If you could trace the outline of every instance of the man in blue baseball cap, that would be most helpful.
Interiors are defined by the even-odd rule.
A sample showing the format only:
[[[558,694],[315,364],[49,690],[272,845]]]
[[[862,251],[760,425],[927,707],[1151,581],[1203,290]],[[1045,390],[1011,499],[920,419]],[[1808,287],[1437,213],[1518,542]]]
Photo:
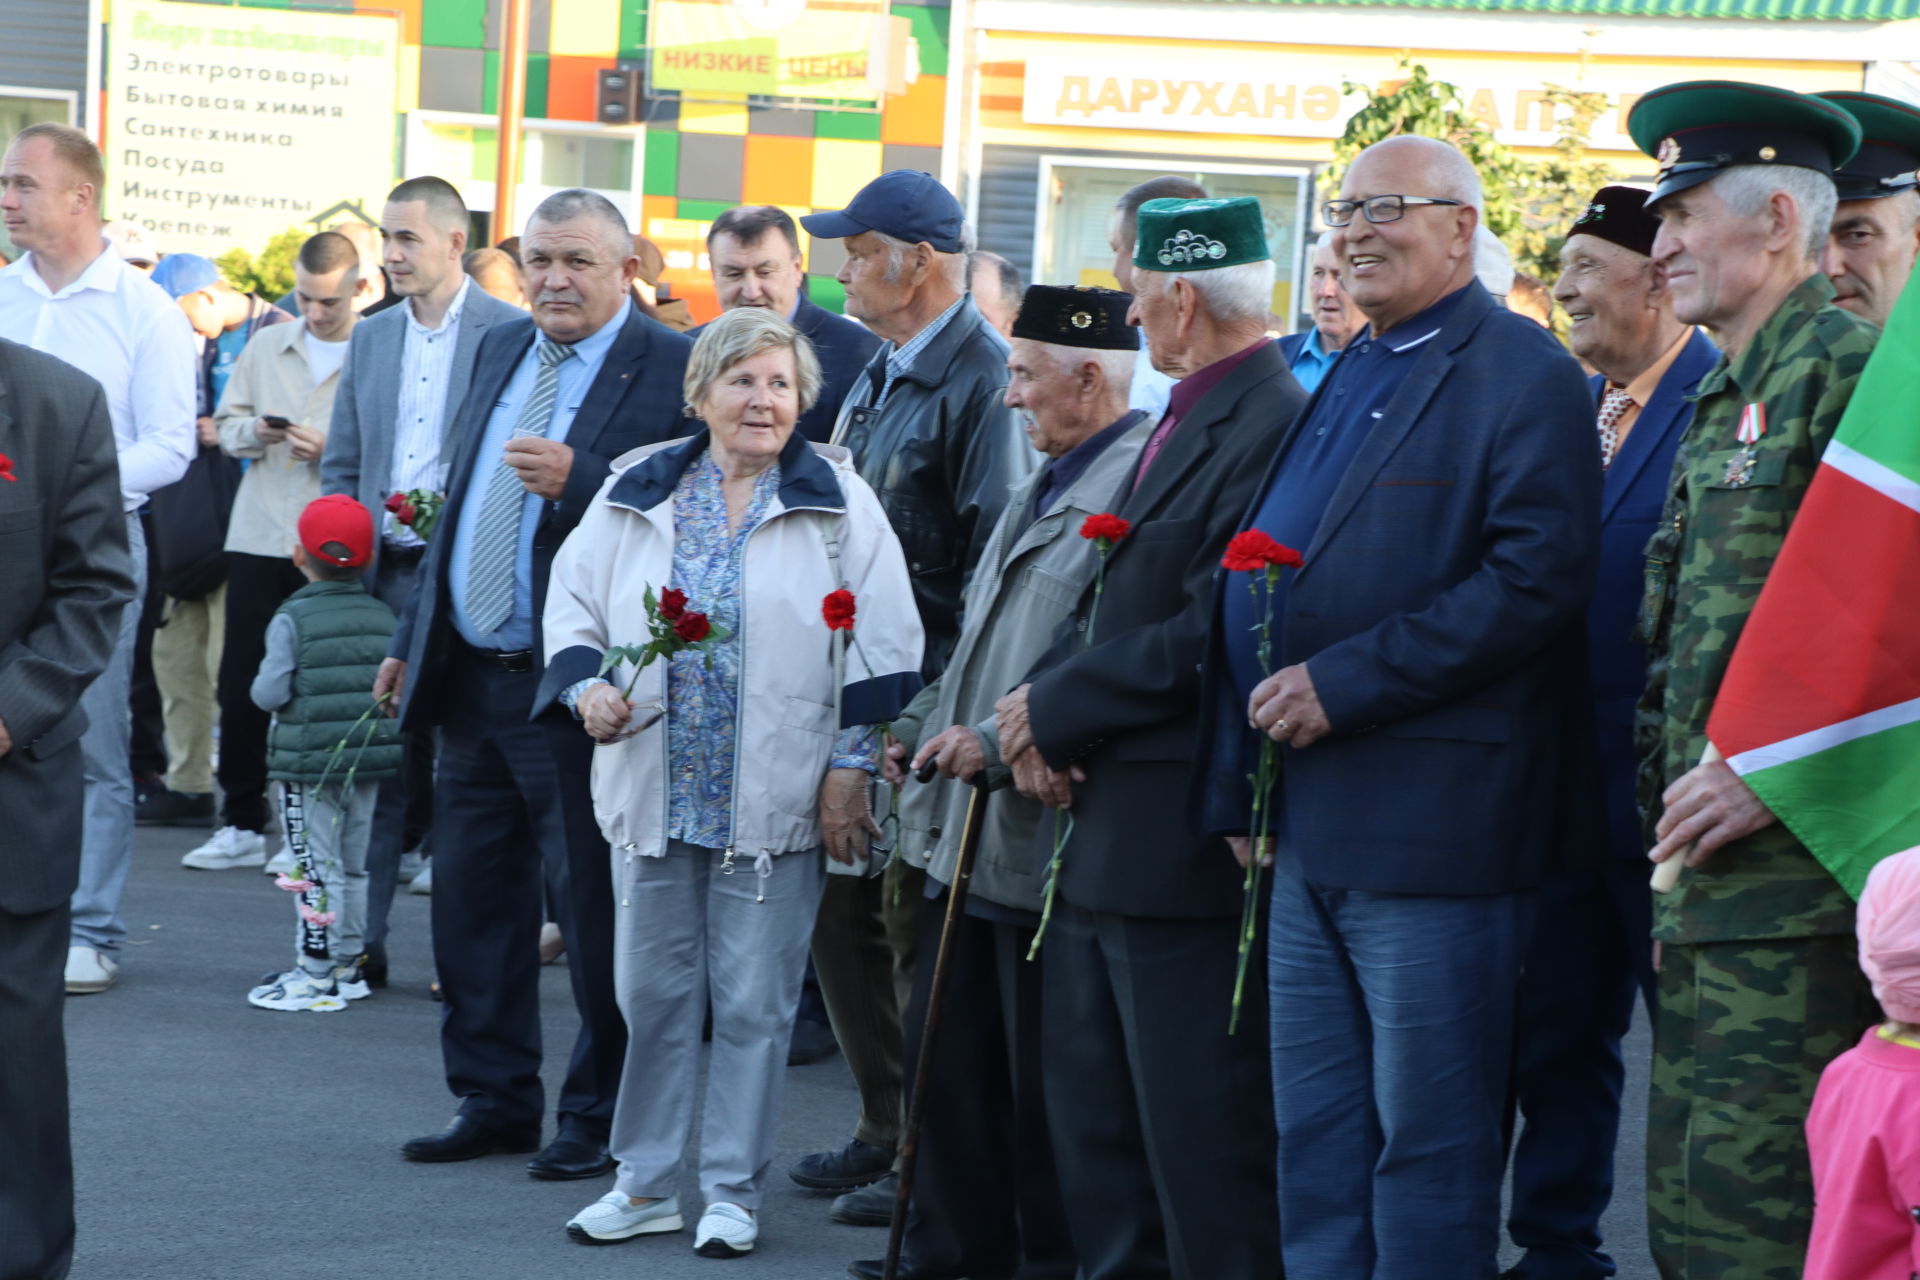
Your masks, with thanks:
[[[831,441],[849,449],[858,472],[878,493],[906,553],[926,637],[924,675],[930,682],[941,672],[958,636],[961,592],[1012,492],[1037,464],[1015,415],[1004,403],[1009,346],[967,296],[967,266],[973,238],[957,199],[928,174],[897,169],[868,182],[844,209],[808,214],[800,223],[815,238],[840,238],[847,258],[837,277],[846,289],[846,310],[884,340],[845,398]],[[903,1116],[902,1040],[894,971],[910,977],[926,880],[925,856],[893,863],[885,876],[832,875],[815,932],[814,961],[830,1019],[861,1092],[862,1114],[853,1139],[844,1149],[806,1156],[790,1170],[795,1181],[812,1189],[844,1191],[832,1213],[839,1222],[886,1225],[895,1193],[891,1174]],[[829,862],[831,871],[866,871]]]

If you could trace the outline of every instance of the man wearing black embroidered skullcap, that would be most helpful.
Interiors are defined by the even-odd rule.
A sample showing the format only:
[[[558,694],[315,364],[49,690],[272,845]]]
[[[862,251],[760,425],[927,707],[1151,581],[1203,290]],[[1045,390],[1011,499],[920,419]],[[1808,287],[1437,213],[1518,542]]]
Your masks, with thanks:
[[[1597,442],[1605,470],[1598,579],[1587,613],[1587,655],[1598,763],[1582,780],[1589,818],[1568,825],[1569,837],[1584,842],[1573,872],[1543,884],[1518,998],[1513,1093],[1524,1125],[1511,1157],[1510,1238],[1523,1255],[1510,1280],[1600,1280],[1615,1273],[1600,1232],[1612,1191],[1624,1076],[1621,1042],[1631,1023],[1636,996],[1652,997],[1651,894],[1635,802],[1634,709],[1646,681],[1646,649],[1633,638],[1633,621],[1643,590],[1646,543],[1661,514],[1676,445],[1694,415],[1690,395],[1719,354],[1704,332],[1675,318],[1664,279],[1651,260],[1660,220],[1646,209],[1647,191],[1611,185],[1595,193],[1567,233],[1553,295],[1569,316],[1572,352],[1599,372],[1591,379]]]
[[[1125,322],[1132,295],[1104,289],[1036,285],[1026,290],[1012,326],[1005,400],[1046,462],[1011,498],[966,589],[957,644],[947,669],[894,721],[888,775],[903,782],[902,765],[934,763],[946,781],[906,788],[898,852],[910,865],[927,868],[929,908],[922,913],[921,956],[936,950],[974,776],[1004,777],[993,708],[998,695],[1022,680],[1062,629],[1102,560],[1083,528],[1089,516],[1108,512],[1156,420],[1127,406],[1139,332]],[[1069,1280],[1077,1273],[1048,1135],[1039,1068],[1041,966],[1024,962],[1039,921],[1046,862],[1033,851],[1054,829],[1043,805],[1008,789],[991,799],[966,909],[951,943],[949,980],[924,1108],[901,1280],[1018,1275],[1029,1280]],[[906,1012],[907,1079],[915,1079],[932,965],[922,964]],[[880,1277],[880,1260],[854,1262],[854,1277]]]

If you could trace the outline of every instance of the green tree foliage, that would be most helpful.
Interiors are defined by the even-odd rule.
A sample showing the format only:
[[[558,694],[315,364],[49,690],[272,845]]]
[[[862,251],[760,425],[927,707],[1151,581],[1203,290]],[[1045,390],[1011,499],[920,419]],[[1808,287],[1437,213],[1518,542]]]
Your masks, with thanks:
[[[234,287],[274,301],[295,288],[294,263],[299,250],[312,233],[300,228],[290,227],[271,238],[257,256],[237,246],[218,258],[215,263]]]
[[[1381,89],[1348,81],[1343,91],[1364,96],[1366,103],[1349,121],[1335,148],[1335,160],[1322,174],[1323,193],[1331,199],[1353,159],[1370,144],[1406,133],[1451,141],[1474,164],[1483,185],[1486,225],[1511,251],[1516,267],[1550,283],[1558,274],[1558,253],[1567,228],[1595,189],[1622,179],[1607,163],[1590,157],[1587,150],[1593,121],[1608,105],[1604,96],[1547,85],[1542,90],[1554,113],[1558,135],[1551,157],[1537,161],[1525,159],[1497,139],[1486,124],[1470,112],[1458,86],[1433,78],[1424,66],[1401,59],[1406,79]]]

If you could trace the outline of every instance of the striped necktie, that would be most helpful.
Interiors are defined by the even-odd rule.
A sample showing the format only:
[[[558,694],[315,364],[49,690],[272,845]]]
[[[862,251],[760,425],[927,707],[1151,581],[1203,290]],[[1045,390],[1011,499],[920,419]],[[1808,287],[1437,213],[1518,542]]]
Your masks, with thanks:
[[[1608,386],[1598,409],[1597,426],[1603,471],[1609,467],[1617,452],[1619,445],[1618,423],[1634,402],[1624,388]]]
[[[477,631],[487,635],[499,629],[511,616],[514,594],[514,576],[522,511],[527,492],[517,472],[502,459],[489,478],[471,546],[464,602],[467,617]],[[556,403],[559,366],[575,355],[574,348],[543,338],[535,351],[541,364],[532,391],[521,410],[512,433],[512,437],[544,437],[548,433]]]

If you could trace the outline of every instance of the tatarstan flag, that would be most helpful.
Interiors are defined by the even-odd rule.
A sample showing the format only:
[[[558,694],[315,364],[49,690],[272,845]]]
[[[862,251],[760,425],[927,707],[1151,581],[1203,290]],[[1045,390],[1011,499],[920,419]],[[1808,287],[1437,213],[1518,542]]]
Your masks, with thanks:
[[[1920,844],[1920,289],[1905,290],[1865,370],[1734,652],[1708,725],[1708,736],[1731,766],[1855,898],[1872,866],[1884,856]]]

